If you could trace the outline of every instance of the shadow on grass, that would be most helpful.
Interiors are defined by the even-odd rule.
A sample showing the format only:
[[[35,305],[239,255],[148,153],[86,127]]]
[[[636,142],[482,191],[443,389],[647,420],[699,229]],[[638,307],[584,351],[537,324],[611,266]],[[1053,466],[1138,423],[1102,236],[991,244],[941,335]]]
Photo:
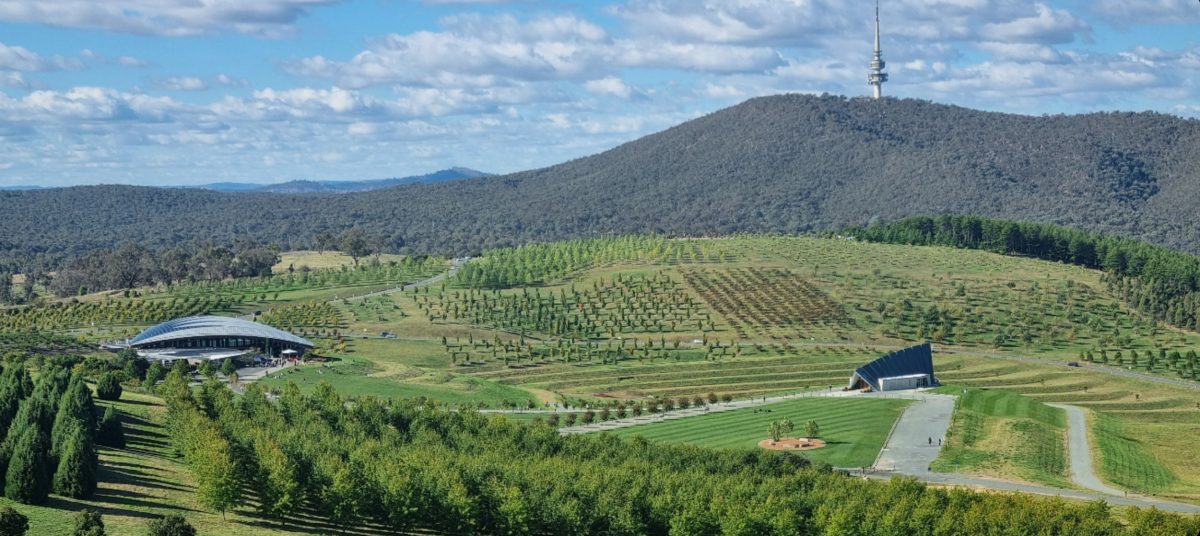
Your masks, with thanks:
[[[99,475],[102,481],[148,488],[187,492],[191,492],[193,488],[159,478],[155,474],[137,470],[124,468],[107,461],[101,468]]]

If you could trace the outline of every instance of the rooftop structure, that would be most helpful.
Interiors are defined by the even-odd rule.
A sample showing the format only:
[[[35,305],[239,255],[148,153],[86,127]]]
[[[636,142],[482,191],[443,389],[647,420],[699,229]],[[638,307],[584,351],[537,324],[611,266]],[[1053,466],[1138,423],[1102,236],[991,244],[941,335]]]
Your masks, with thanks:
[[[275,357],[287,349],[301,353],[316,346],[311,341],[276,328],[255,322],[232,317],[210,316],[195,316],[174,319],[149,328],[127,342],[129,346],[150,357],[165,359],[178,358],[197,359],[219,359],[245,354],[254,349]]]
[[[876,391],[887,391],[930,387],[938,385],[933,369],[931,344],[926,343],[890,353],[857,369],[851,377],[848,388],[854,390],[867,388]]]
[[[884,70],[886,64],[882,58],[882,54],[880,38],[879,6],[877,0],[875,11],[874,55],[870,65],[870,72],[868,76],[868,85],[873,86],[873,96],[876,100],[882,97],[882,84],[888,81],[888,75]]]

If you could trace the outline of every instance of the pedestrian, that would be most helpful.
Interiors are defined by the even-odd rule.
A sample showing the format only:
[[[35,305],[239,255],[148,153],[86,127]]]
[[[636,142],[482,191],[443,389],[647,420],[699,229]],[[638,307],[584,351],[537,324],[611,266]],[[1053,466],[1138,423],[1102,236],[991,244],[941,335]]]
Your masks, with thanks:
[[[928,443],[931,447],[932,443],[932,439],[930,436],[928,439]]]
[[[939,438],[939,446],[943,445],[942,444],[942,440],[943,439]]]

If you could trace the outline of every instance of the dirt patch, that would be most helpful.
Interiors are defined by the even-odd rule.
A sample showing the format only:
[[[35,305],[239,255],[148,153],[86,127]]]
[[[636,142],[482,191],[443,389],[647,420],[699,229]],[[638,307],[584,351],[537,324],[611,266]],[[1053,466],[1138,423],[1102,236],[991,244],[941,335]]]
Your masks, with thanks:
[[[817,449],[825,446],[826,442],[820,439],[800,438],[786,438],[775,441],[766,438],[758,443],[759,447],[771,450],[790,451],[800,450],[800,451]]]

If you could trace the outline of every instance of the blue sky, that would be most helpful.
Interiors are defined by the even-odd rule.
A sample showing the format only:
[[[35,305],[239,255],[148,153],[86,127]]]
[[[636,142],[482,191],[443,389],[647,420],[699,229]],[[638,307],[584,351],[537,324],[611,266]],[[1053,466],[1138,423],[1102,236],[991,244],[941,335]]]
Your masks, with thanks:
[[[791,92],[863,95],[871,44],[872,4],[831,0],[627,0],[618,2],[465,0],[0,0],[0,185],[193,184],[222,181],[273,182],[295,179],[368,179],[419,174],[455,165],[493,172],[519,171],[588,155],[755,96]],[[1030,114],[1152,110],[1188,117],[1200,117],[1200,3],[1190,0],[1011,1],[1007,0],[883,0],[884,54],[891,77],[884,93],[984,109]]]

